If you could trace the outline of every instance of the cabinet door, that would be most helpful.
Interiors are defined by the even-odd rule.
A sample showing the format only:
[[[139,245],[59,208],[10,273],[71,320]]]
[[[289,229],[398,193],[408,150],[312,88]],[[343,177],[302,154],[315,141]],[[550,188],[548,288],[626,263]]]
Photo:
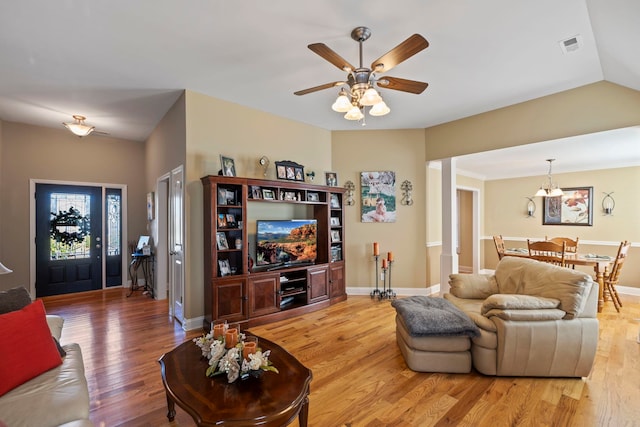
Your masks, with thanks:
[[[247,319],[247,309],[246,282],[244,278],[238,277],[215,281],[213,286],[214,290],[214,299],[213,304],[214,308],[214,312],[213,316],[214,320],[218,320],[239,321]]]
[[[248,282],[249,300],[249,316],[252,317],[278,312],[280,310],[279,293],[279,274],[263,276],[255,278],[249,278]]]
[[[328,279],[328,267],[321,267],[319,268],[309,268],[307,271],[307,290],[308,302],[311,303],[323,300],[329,298]]]
[[[330,278],[329,280],[330,284],[330,297],[333,298],[345,295],[346,291],[345,287],[344,272],[344,263],[342,262],[331,263],[329,272]]]

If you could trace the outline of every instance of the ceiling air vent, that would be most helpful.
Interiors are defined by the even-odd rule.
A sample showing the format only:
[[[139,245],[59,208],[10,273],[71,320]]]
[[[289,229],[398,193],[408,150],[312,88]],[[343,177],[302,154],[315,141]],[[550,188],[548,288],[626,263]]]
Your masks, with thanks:
[[[578,35],[575,36],[561,41],[560,40],[559,44],[564,54],[568,54],[576,51],[582,47],[582,37]]]

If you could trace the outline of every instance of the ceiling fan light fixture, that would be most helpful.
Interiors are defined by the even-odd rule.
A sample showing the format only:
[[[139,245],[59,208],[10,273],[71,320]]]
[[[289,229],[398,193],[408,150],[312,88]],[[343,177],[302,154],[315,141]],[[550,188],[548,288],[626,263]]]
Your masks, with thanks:
[[[361,120],[364,116],[361,110],[360,109],[357,105],[353,105],[351,108],[344,116],[345,119],[354,121]]]
[[[383,116],[389,113],[390,109],[385,102],[381,99],[379,103],[376,104],[370,109],[369,114],[372,116]]]
[[[85,124],[86,117],[79,115],[73,115],[74,120],[75,121],[71,123],[63,122],[63,125],[74,134],[79,137],[87,136],[95,130],[95,126],[90,126]]]
[[[332,106],[332,110],[343,113],[347,112],[351,109],[352,105],[347,95],[347,93],[343,88],[339,93],[339,94],[336,100]]]
[[[360,104],[364,106],[372,106],[382,102],[382,99],[378,93],[373,87],[368,87],[370,88],[366,89],[360,100]]]

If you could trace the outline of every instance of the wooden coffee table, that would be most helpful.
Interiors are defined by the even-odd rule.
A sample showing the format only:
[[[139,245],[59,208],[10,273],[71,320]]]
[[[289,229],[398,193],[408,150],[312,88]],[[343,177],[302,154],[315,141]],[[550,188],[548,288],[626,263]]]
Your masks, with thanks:
[[[231,425],[285,426],[298,417],[300,426],[306,426],[308,418],[308,398],[312,376],[312,372],[281,347],[263,338],[259,338],[259,346],[263,351],[271,350],[270,360],[280,373],[264,372],[260,378],[250,378],[229,384],[225,375],[208,378],[205,374],[209,362],[202,357],[200,348],[190,340],[180,345],[160,358],[161,371],[167,398],[169,422],[174,420],[176,403],[192,416],[198,426]]]

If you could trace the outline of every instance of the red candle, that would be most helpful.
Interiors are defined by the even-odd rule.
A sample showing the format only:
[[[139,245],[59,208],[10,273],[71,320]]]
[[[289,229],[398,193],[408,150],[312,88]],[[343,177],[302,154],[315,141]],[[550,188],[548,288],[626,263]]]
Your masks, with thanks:
[[[382,264],[382,268],[385,269],[387,268],[387,259],[384,259],[383,257]]]
[[[215,324],[213,330],[213,337],[216,339],[223,336],[224,335],[224,331],[225,325],[223,324]]]
[[[374,242],[373,245],[373,254],[374,256],[378,256],[379,254],[379,246],[378,242]]]
[[[229,349],[235,347],[238,342],[238,330],[235,328],[229,328],[225,333],[225,348]]]
[[[387,257],[388,261],[391,262],[394,260],[393,256],[393,252],[389,251]]]
[[[255,354],[256,352],[256,348],[257,346],[255,342],[246,342],[244,343],[243,352],[243,358],[247,360],[249,360],[249,354]]]

